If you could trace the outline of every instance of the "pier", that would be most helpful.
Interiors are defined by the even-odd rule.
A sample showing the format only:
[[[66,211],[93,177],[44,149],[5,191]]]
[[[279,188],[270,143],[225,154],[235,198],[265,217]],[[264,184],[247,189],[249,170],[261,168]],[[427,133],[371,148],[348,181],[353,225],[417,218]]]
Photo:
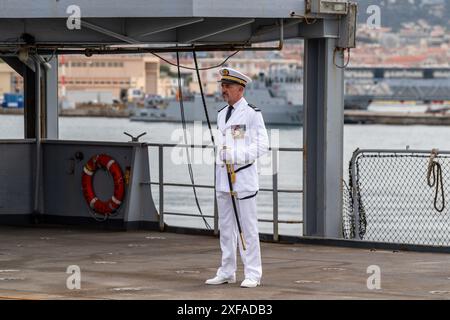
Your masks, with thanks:
[[[344,115],[344,122],[348,124],[371,124],[394,125],[427,125],[431,126],[438,125],[450,125],[450,113],[436,113],[414,112],[380,112],[356,110],[345,110]]]

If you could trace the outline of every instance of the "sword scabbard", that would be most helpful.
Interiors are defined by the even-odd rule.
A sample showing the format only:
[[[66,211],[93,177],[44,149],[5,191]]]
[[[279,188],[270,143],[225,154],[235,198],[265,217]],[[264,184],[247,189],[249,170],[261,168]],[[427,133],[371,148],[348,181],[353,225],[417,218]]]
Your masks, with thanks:
[[[243,234],[241,231],[240,236],[243,250],[246,251],[246,245],[244,239]]]
[[[228,179],[231,199],[236,220],[242,244],[243,251],[244,250],[246,250],[246,247],[243,235],[241,226],[238,215],[236,203],[237,194],[233,189],[233,182],[234,184],[236,178],[235,177],[234,167],[233,165],[229,163],[225,163],[226,165]]]

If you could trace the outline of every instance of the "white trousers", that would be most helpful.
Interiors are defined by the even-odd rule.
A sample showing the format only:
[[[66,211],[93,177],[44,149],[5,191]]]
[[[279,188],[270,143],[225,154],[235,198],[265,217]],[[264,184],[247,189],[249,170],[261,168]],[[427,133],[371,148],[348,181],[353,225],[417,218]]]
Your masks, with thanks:
[[[235,274],[237,267],[237,245],[239,245],[241,259],[244,265],[244,270],[245,278],[260,281],[262,274],[262,268],[257,215],[256,196],[249,199],[241,200],[236,199],[237,211],[247,250],[243,250],[232,203],[230,193],[226,192],[216,192],[219,217],[220,243],[222,254],[221,265],[216,274],[225,277],[230,277]],[[237,197],[242,198],[250,194],[239,193]]]

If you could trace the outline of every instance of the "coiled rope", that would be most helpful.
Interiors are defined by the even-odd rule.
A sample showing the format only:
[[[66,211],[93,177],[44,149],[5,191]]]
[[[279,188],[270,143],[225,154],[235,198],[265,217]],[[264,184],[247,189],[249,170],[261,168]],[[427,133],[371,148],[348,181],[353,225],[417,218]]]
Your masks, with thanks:
[[[435,189],[434,203],[434,207],[438,212],[442,212],[445,207],[445,199],[443,186],[442,169],[441,164],[435,160],[435,159],[438,154],[438,149],[432,149],[428,164],[427,177],[427,182],[428,186]],[[441,193],[441,207],[438,207],[438,201],[439,189]]]

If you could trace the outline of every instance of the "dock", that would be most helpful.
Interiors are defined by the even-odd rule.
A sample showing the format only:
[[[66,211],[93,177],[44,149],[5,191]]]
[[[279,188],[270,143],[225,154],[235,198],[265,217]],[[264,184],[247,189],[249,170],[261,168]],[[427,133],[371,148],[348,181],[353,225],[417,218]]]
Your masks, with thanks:
[[[379,112],[355,110],[344,110],[344,122],[347,124],[371,124],[394,125],[450,125],[450,113],[436,113],[414,112]]]
[[[130,110],[122,108],[115,108],[111,106],[105,107],[90,107],[67,109],[60,109],[58,115],[61,117],[98,117],[121,118],[130,118]],[[24,115],[24,108],[6,108],[0,107],[0,115],[4,114],[7,115]]]
[[[416,112],[412,113],[398,112],[376,112],[356,110],[344,110],[344,123],[349,124],[370,124],[393,125],[428,125],[432,126],[437,125],[450,125],[450,113],[424,113]],[[59,117],[98,117],[121,118],[129,118],[131,113],[127,110],[115,110],[109,109],[105,110],[99,109],[64,109],[59,112]],[[23,115],[23,109],[11,108],[0,108],[0,114],[13,115]]]
[[[253,289],[242,289],[239,285],[243,278],[242,263],[238,262],[237,283],[215,286],[206,286],[203,282],[214,275],[220,261],[219,241],[217,237],[150,231],[113,232],[64,227],[13,227],[1,226],[0,231],[0,241],[2,245],[0,251],[0,299],[48,300],[71,299],[221,300],[288,300],[311,299],[450,299],[450,259],[447,254],[349,248],[306,244],[287,244],[262,242],[263,277],[261,286]],[[80,268],[80,289],[69,290],[65,284],[70,274],[66,273],[68,267],[74,265]],[[367,272],[367,268],[373,265],[379,266],[381,271],[381,289],[368,289],[367,280],[372,274]]]

